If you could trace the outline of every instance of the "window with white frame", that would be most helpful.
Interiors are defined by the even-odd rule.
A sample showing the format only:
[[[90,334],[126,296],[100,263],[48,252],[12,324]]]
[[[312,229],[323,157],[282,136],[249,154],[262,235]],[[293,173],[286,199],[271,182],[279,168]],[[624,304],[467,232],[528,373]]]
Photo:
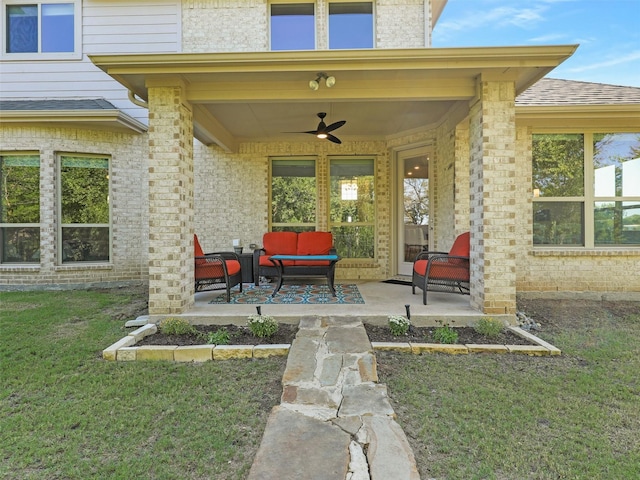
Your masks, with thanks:
[[[640,133],[608,133],[587,132],[578,134],[533,134],[533,241],[535,246],[596,247],[619,246],[640,246]]]
[[[329,49],[358,49],[373,48],[374,44],[373,27],[373,7],[372,2],[334,2],[329,4]]]
[[[315,8],[314,3],[286,3],[278,4],[274,3],[270,5],[271,10],[270,14],[271,50],[310,50],[315,49]]]
[[[110,258],[110,183],[109,158],[102,156],[63,154],[59,156],[60,200],[60,257],[62,263],[85,262],[108,262]]]
[[[5,34],[3,38],[3,58],[12,59],[31,58],[35,55],[49,59],[77,58],[80,53],[80,0],[68,1],[57,1],[53,0],[42,2],[15,0],[3,0],[3,23]]]
[[[0,263],[38,263],[40,259],[40,159],[38,154],[9,154],[0,156]]]

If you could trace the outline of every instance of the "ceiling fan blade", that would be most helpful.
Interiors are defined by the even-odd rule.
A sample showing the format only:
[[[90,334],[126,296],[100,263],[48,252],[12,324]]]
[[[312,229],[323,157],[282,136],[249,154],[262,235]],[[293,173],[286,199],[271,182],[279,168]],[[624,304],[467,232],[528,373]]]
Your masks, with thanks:
[[[342,127],[346,122],[344,119],[343,121],[339,121],[331,124],[324,129],[324,132],[330,132],[337,129],[338,128]]]
[[[342,143],[340,139],[331,134],[327,134],[327,140],[331,141],[332,142],[337,144],[341,144]]]

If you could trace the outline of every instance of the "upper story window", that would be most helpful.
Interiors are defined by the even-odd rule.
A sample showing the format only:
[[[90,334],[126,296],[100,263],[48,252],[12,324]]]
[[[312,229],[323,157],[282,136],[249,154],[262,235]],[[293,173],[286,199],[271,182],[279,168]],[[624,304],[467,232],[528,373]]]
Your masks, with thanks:
[[[329,49],[346,49],[373,48],[373,7],[371,2],[340,2],[340,3],[329,3]]]
[[[315,48],[315,28],[314,3],[287,3],[285,4],[271,4],[271,50],[310,50]]]
[[[582,134],[537,134],[533,136],[533,243],[537,246],[583,246],[589,248],[609,246],[640,246],[640,133],[596,133],[586,132]]]
[[[314,2],[298,3],[286,2],[270,4],[271,50],[311,50],[316,48],[343,49],[361,49],[374,47],[374,27],[373,2],[355,2],[333,1],[325,5],[326,10],[319,11],[317,20]],[[324,23],[318,27],[327,33],[327,37],[316,38],[316,23],[319,18]]]
[[[79,44],[80,31],[79,24],[79,1],[65,2],[31,2],[16,0],[3,0],[4,11],[3,20],[6,34],[3,39],[3,59],[16,59],[31,58],[35,55],[42,58],[53,59],[59,59],[76,58],[80,53]]]

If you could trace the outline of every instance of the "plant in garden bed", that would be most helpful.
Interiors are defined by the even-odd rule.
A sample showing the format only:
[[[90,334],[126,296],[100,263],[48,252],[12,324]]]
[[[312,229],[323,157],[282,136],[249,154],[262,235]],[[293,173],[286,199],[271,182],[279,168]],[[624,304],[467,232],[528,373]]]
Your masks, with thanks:
[[[455,344],[458,339],[458,332],[453,328],[448,325],[443,325],[436,328],[433,333],[433,339],[437,342],[443,344]]]
[[[215,331],[208,334],[207,342],[208,344],[223,345],[227,345],[230,343],[231,337],[228,331],[224,328],[220,328]]]
[[[410,320],[404,316],[398,315],[392,315],[388,317],[388,325],[391,332],[394,336],[399,336],[406,335],[408,331],[411,324]]]
[[[252,315],[248,317],[248,327],[252,333],[254,335],[260,338],[266,338],[274,335],[278,329],[278,324],[272,316],[268,315],[262,315],[261,312],[260,307],[256,307],[257,311],[257,315]]]
[[[189,323],[189,321],[182,318],[170,317],[163,320],[158,324],[160,332],[166,335],[196,335],[199,333],[195,327]]]
[[[498,337],[504,331],[505,327],[504,323],[501,321],[492,317],[482,317],[477,323],[474,327],[475,331],[480,334],[487,337]]]

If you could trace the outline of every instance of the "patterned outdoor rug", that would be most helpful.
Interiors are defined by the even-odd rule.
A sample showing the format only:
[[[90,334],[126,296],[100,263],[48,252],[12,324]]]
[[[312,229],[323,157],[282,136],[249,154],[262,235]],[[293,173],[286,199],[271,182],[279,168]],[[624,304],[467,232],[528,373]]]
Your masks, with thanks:
[[[365,304],[364,300],[355,284],[335,284],[336,297],[333,297],[328,286],[320,284],[314,285],[290,285],[284,284],[276,295],[272,299],[271,295],[276,285],[261,285],[257,287],[252,284],[244,284],[242,293],[238,291],[238,287],[231,288],[231,304]],[[224,293],[211,300],[209,304],[226,304],[226,296]]]

